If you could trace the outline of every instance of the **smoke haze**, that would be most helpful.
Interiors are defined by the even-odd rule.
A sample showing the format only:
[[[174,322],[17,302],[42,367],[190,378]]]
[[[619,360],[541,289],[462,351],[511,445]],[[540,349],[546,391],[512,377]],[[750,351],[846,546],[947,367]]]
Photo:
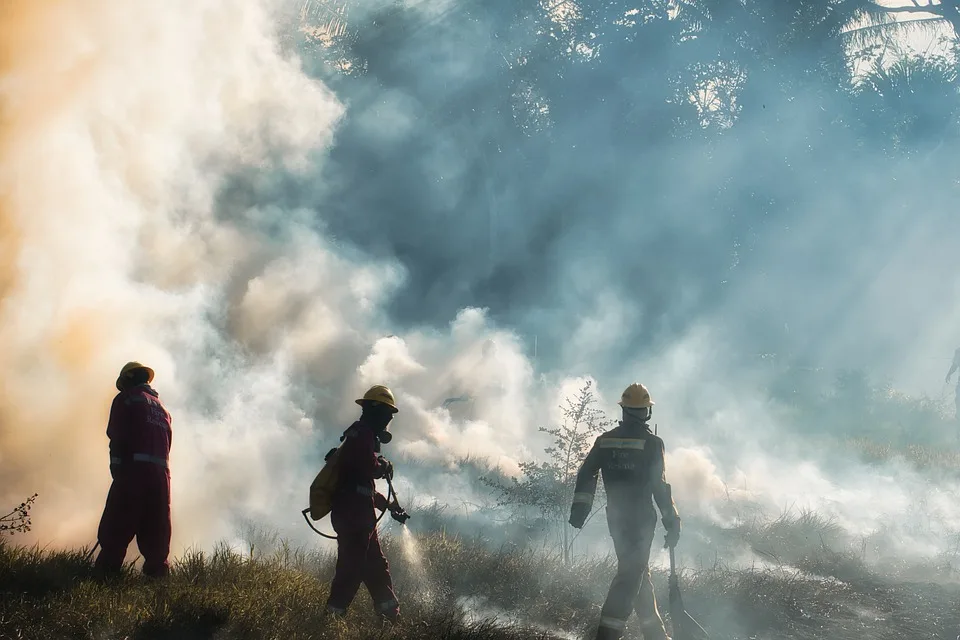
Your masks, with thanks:
[[[583,34],[571,16],[533,17],[567,34],[548,47],[532,40],[538,29],[506,28],[511,16],[462,9],[452,2],[406,3],[382,19],[385,2],[358,5],[350,23],[367,62],[363,75],[336,74],[289,41],[292,5],[262,0],[238,4],[214,0],[41,2],[13,0],[0,4],[0,499],[9,505],[39,491],[32,539],[55,546],[92,544],[109,481],[105,425],[115,377],[124,362],[137,358],[157,369],[155,385],[173,416],[174,551],[235,536],[240,522],[264,522],[301,541],[313,541],[298,514],[322,456],[358,412],[352,400],[372,383],[391,386],[401,406],[390,447],[412,467],[397,489],[449,503],[479,499],[457,469],[464,456],[484,461],[513,476],[548,443],[536,428],[559,420],[557,405],[586,380],[596,380],[601,405],[614,416],[620,390],[635,379],[650,386],[681,514],[731,527],[750,505],[774,511],[803,505],[833,516],[852,535],[868,535],[884,523],[910,523],[921,495],[929,527],[909,540],[920,555],[936,552],[945,533],[960,530],[960,515],[947,496],[959,489],[892,462],[881,469],[853,461],[827,444],[828,424],[798,434],[764,392],[773,380],[760,353],[790,354],[822,368],[866,367],[911,392],[941,393],[960,318],[956,233],[954,163],[930,145],[904,158],[862,151],[830,127],[848,114],[837,96],[811,90],[808,99],[788,100],[762,75],[742,97],[744,110],[769,114],[725,136],[673,136],[678,116],[688,125],[707,117],[685,103],[669,112],[659,95],[677,93],[652,71],[633,75],[627,87],[593,61],[571,64],[566,79],[576,96],[531,69],[505,80],[530,50],[549,60],[568,45],[618,53],[615,34]],[[639,56],[669,67],[681,65],[670,44],[650,39]],[[655,1],[639,31],[675,28]],[[538,4],[518,3],[515,15],[535,15]],[[568,96],[542,109],[545,94]],[[599,518],[590,529],[603,541]],[[628,111],[625,94],[641,104]]]

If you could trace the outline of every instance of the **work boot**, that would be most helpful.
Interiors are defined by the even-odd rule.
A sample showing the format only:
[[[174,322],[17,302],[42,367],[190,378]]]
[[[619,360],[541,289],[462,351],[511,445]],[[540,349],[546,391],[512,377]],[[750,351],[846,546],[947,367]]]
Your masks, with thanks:
[[[346,610],[331,606],[332,605],[327,605],[324,611],[324,618],[331,619],[335,621],[341,621],[345,619],[346,615]]]
[[[380,614],[380,617],[384,625],[392,627],[399,626],[402,624],[403,620],[399,613],[392,614],[390,613]]]
[[[92,569],[91,573],[91,577],[94,581],[106,584],[114,584],[120,582],[124,576],[122,568],[107,567],[95,564]]]
[[[618,630],[603,626],[599,626],[594,640],[621,640],[623,634],[623,630]]]
[[[153,580],[161,580],[170,576],[170,569],[169,564],[165,563],[157,567],[150,567],[148,571],[146,564],[142,570],[142,574],[147,578]]]

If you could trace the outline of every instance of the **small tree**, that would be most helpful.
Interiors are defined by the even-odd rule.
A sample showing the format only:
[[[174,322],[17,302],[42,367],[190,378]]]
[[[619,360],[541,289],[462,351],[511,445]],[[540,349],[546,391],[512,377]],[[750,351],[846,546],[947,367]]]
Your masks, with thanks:
[[[15,508],[9,513],[0,518],[0,534],[9,533],[9,535],[13,535],[17,533],[24,533],[31,530],[30,511],[38,494],[35,494]]]
[[[539,431],[554,436],[554,445],[543,449],[550,459],[539,463],[532,461],[520,463],[522,478],[513,478],[508,481],[487,477],[481,478],[481,482],[490,487],[498,494],[498,506],[508,506],[516,509],[535,508],[554,530],[564,563],[569,563],[571,546],[576,536],[572,536],[567,522],[569,510],[573,497],[577,472],[591,447],[595,436],[609,428],[613,423],[595,406],[596,400],[592,388],[592,383],[588,380],[575,396],[567,398],[561,409],[563,416],[562,424],[554,428],[539,427]]]

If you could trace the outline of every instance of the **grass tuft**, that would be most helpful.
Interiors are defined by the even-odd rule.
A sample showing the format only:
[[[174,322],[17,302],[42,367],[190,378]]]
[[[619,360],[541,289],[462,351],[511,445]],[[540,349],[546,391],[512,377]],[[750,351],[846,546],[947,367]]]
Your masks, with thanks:
[[[272,553],[237,553],[221,545],[208,552],[191,550],[176,561],[167,580],[151,580],[129,567],[114,581],[96,581],[83,551],[65,552],[0,544],[0,638],[41,639],[51,638],[156,640],[373,639],[568,640],[591,637],[615,565],[609,556],[580,557],[565,567],[544,553],[511,545],[491,548],[481,540],[437,533],[415,538],[383,536],[406,622],[398,627],[385,626],[374,615],[369,597],[362,589],[345,619],[338,622],[323,615],[334,558],[329,554],[279,544]],[[953,638],[960,627],[960,589],[953,583],[935,584],[894,579],[873,573],[856,554],[834,550],[825,542],[839,533],[835,524],[811,511],[743,525],[736,531],[747,545],[766,551],[770,561],[749,569],[728,568],[720,564],[681,574],[686,607],[710,632],[714,640],[778,639]],[[654,580],[664,614],[668,613],[666,574],[655,570]],[[628,628],[627,640],[640,639],[635,618]]]

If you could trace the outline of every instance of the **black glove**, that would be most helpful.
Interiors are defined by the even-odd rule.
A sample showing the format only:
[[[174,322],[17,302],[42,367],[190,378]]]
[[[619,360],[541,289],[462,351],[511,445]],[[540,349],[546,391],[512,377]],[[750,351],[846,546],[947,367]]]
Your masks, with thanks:
[[[404,509],[396,505],[391,511],[391,517],[402,525],[405,525],[406,521],[410,518],[410,515],[406,513]]]
[[[574,503],[571,507],[570,517],[568,522],[575,528],[580,529],[583,527],[590,510],[590,506],[583,503]]]
[[[681,521],[679,517],[673,518],[663,518],[662,522],[666,530],[665,539],[665,548],[673,548],[677,546],[679,539],[682,527]]]
[[[381,469],[381,477],[386,478],[384,479],[392,480],[393,476],[393,465],[387,459],[382,456],[378,456],[377,459]]]

